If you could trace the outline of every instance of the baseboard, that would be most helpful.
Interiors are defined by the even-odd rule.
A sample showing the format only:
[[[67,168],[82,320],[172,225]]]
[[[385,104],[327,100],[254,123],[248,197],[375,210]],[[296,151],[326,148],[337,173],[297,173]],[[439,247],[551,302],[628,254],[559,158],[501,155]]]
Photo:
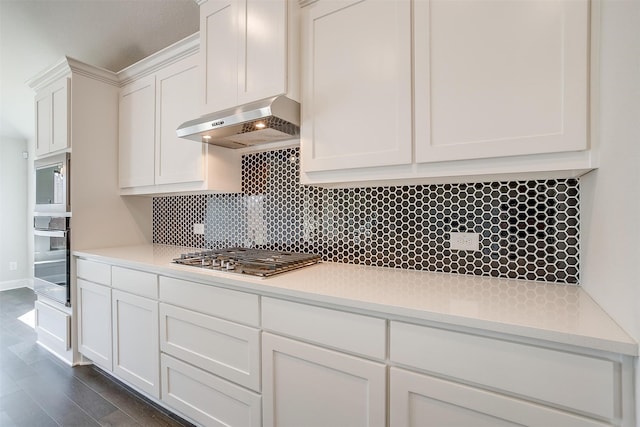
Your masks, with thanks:
[[[1,291],[26,287],[33,289],[32,279],[20,279],[16,280],[4,281],[0,282],[0,291]]]

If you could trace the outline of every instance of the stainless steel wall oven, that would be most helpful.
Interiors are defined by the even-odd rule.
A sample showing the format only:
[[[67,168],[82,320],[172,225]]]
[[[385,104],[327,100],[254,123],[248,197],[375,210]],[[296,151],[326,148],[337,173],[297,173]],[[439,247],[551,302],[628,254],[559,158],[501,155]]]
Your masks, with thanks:
[[[71,306],[70,291],[70,219],[71,215],[70,202],[70,156],[67,152],[63,154],[36,160],[34,164],[35,174],[34,248],[34,288],[35,292],[67,306]]]
[[[64,154],[50,157],[43,159],[39,159],[35,161],[35,214],[57,212],[64,213],[70,211],[69,183],[70,169],[70,155],[66,153]]]
[[[34,288],[35,292],[68,306],[71,306],[70,291],[70,242],[69,217],[59,216],[34,216]]]

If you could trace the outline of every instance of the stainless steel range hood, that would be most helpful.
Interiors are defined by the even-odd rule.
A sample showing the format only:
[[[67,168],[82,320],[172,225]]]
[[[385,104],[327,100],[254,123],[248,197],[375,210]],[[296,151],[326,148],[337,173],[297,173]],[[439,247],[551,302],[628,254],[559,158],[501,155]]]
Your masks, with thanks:
[[[259,144],[297,138],[300,131],[300,103],[283,96],[277,96],[225,110],[183,123],[176,131],[178,137],[202,142],[233,149],[242,148]]]

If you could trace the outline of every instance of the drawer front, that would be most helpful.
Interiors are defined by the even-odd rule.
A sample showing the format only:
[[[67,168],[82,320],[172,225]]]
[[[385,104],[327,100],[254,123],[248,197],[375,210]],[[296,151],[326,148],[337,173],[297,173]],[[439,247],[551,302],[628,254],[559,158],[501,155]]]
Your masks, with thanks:
[[[386,359],[386,320],[329,309],[322,308],[270,298],[262,298],[262,323],[264,329],[350,352],[382,360]]]
[[[262,422],[261,415],[261,397],[257,394],[219,378],[213,375],[166,355],[161,354],[162,401],[200,424],[208,426],[231,427],[260,427]]]
[[[71,349],[70,330],[70,321],[71,317],[67,314],[39,301],[35,301],[35,308],[36,313],[35,320],[35,326],[39,334],[43,334],[49,338],[51,342],[55,343],[57,349],[61,349],[65,351]]]
[[[112,287],[134,294],[153,299],[158,299],[158,286],[157,275],[150,273],[114,266],[112,269]]]
[[[164,302],[221,318],[253,326],[259,326],[259,299],[257,295],[234,291],[203,284],[160,276],[160,299]]]
[[[260,337],[259,330],[185,309],[162,303],[160,307],[160,345],[162,351],[232,381],[256,391],[260,391]]]
[[[396,368],[390,368],[390,425],[395,427],[414,426],[428,427],[433,426],[462,427],[520,427],[524,426],[535,427],[561,426],[566,427],[603,427],[612,425],[556,409],[449,381]]]
[[[390,358],[392,362],[467,381],[575,409],[611,419],[620,416],[617,398],[621,388],[620,367],[612,361],[462,333],[398,322],[391,322],[390,337]]]
[[[92,282],[109,286],[111,285],[111,266],[107,264],[90,261],[83,259],[77,259],[76,266],[76,276]]]

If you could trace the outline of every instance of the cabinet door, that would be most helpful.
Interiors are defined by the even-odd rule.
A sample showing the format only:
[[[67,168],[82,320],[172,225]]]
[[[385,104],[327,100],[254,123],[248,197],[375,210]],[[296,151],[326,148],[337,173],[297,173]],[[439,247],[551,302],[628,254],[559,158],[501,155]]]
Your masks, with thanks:
[[[261,427],[261,399],[260,395],[236,385],[165,354],[161,354],[162,376],[162,400],[169,405],[204,426],[215,427]]]
[[[163,69],[156,74],[157,122],[155,160],[155,184],[161,184],[204,181],[204,170],[203,166],[205,145],[201,143],[178,138],[175,130],[184,122],[198,116],[200,112],[200,103],[201,90],[198,80],[198,58],[196,54]]]
[[[238,105],[285,93],[287,78],[286,68],[287,62],[287,0],[239,0],[239,11],[238,72]]]
[[[209,0],[201,5],[200,11],[201,65],[204,78],[204,106],[203,115],[236,106],[237,102],[238,72],[238,60],[237,56],[239,39],[238,0]]]
[[[468,386],[396,368],[390,368],[390,425],[397,427],[463,427],[472,426],[476,427],[539,426],[560,426],[567,427],[604,426],[608,424],[574,415],[558,410]]]
[[[263,418],[265,427],[304,427],[348,426],[352,427],[367,426],[386,426],[386,367],[382,364],[272,335],[263,332]]]
[[[49,90],[44,90],[36,95],[35,102],[36,133],[35,138],[35,155],[38,156],[43,155],[48,153],[51,139],[51,98]]]
[[[416,162],[430,162],[585,150],[588,146],[587,128],[588,94],[589,6],[587,0],[519,1],[479,1],[417,0],[414,6],[415,122]]]
[[[116,290],[112,290],[113,345],[113,370],[114,374],[152,396],[159,399],[159,342],[158,319],[158,302]]]
[[[154,185],[154,156],[155,134],[155,76],[148,76],[122,88],[120,93],[119,108],[119,182],[121,188],[150,185]]]
[[[302,167],[305,172],[407,164],[412,163],[411,106],[411,45],[410,4],[409,0],[387,1],[366,0],[360,1],[343,0],[315,3],[304,10],[303,29],[303,88],[301,149]]]
[[[70,79],[65,78],[51,86],[51,136],[49,150],[51,152],[65,149],[69,147],[69,127],[70,123],[69,119],[70,101]]]
[[[77,279],[77,298],[78,306],[77,310],[78,320],[78,344],[79,352],[90,359],[96,364],[110,371],[114,368],[112,367],[111,300],[111,291],[109,287],[95,284],[81,279]]]

